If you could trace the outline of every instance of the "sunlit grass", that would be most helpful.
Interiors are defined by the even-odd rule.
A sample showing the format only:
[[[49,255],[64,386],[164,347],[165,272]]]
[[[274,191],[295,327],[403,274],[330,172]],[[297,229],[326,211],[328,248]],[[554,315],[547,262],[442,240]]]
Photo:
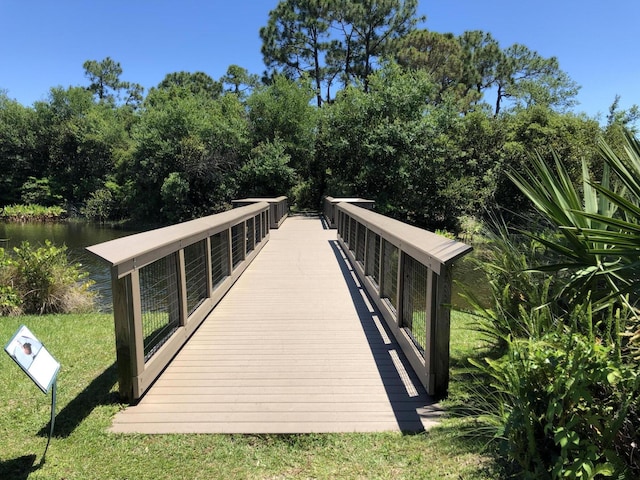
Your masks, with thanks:
[[[481,452],[481,443],[461,436],[455,420],[444,420],[442,425],[422,434],[404,435],[396,433],[291,435],[122,435],[107,432],[113,416],[122,406],[117,402],[113,321],[110,315],[90,314],[8,318],[0,318],[0,342],[4,345],[21,324],[26,324],[44,343],[61,364],[58,382],[58,406],[55,432],[44,465],[39,465],[46,445],[50,408],[50,394],[45,397],[5,353],[0,360],[0,479],[154,479],[202,479],[225,478],[285,479],[289,478],[492,479],[497,477],[497,469],[491,458]],[[472,318],[454,312],[452,334],[453,375],[451,392],[454,397],[463,359],[482,346],[468,329]]]

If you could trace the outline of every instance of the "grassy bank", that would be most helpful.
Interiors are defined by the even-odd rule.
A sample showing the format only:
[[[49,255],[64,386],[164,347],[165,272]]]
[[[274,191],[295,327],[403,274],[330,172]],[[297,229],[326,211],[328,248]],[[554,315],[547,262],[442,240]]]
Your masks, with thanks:
[[[420,435],[403,435],[396,433],[297,435],[115,435],[107,431],[114,414],[121,408],[116,396],[115,352],[112,316],[92,314],[7,318],[0,318],[0,342],[3,346],[21,324],[26,324],[45,344],[62,365],[58,380],[58,403],[55,433],[44,464],[40,463],[45,446],[50,410],[50,396],[43,395],[5,353],[0,359],[0,479],[137,479],[286,478],[493,479],[498,476],[495,464],[489,456],[482,454],[479,443],[460,437],[460,428],[455,420],[445,420],[441,426]],[[479,339],[469,333],[470,317],[454,313],[452,333],[453,374],[450,404],[461,400],[464,388],[456,384],[464,379],[464,358],[478,353]]]

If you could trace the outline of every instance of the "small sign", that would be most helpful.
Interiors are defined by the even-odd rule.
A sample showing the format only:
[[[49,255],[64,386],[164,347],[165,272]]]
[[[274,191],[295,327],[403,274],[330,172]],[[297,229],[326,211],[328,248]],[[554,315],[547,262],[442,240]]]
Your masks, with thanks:
[[[5,347],[5,350],[42,391],[46,394],[55,380],[60,367],[60,365],[43,345],[27,327],[22,325]]]

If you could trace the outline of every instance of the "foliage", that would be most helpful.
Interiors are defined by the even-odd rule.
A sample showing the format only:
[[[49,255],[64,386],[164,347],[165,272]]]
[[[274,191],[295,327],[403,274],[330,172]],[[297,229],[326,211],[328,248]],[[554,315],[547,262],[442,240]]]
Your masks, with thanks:
[[[21,187],[31,176],[40,177],[40,171],[36,163],[37,153],[37,139],[36,116],[33,110],[22,106],[16,101],[10,99],[0,89],[0,206],[20,201]]]
[[[207,95],[193,95],[187,87],[173,86],[168,89],[155,89],[147,98],[139,120],[133,128],[132,135],[136,146],[127,169],[127,177],[122,179],[127,195],[130,210],[135,218],[157,218],[161,211],[164,221],[171,217],[196,216],[210,214],[222,209],[235,193],[236,173],[249,150],[249,126],[245,109],[236,95],[227,94],[215,99]],[[173,172],[188,183],[188,191],[181,204],[165,204],[162,195],[162,187]],[[175,178],[170,182],[175,186]]]
[[[107,188],[102,188],[91,193],[89,198],[81,210],[82,215],[86,216],[88,219],[96,221],[104,222],[111,217],[115,202],[111,190]]]
[[[552,168],[539,155],[532,158],[530,168],[510,172],[511,178],[531,201],[541,219],[529,218],[529,229],[520,240],[502,224],[493,239],[494,255],[484,258],[494,298],[494,309],[477,309],[483,316],[480,329],[501,346],[504,355],[496,360],[474,361],[474,365],[492,380],[490,389],[483,390],[486,423],[492,426],[494,436],[504,442],[504,452],[522,467],[525,477],[589,478],[614,475],[635,478],[640,472],[640,456],[637,449],[640,378],[637,366],[638,338],[637,245],[638,221],[640,148],[636,139],[627,135],[626,157],[618,156],[607,143],[600,144],[604,163],[602,180],[594,183],[583,161],[583,188],[579,192],[559,158],[555,156]],[[540,224],[549,226],[545,229],[535,228]]]
[[[3,302],[10,311],[41,314],[52,313],[87,312],[93,309],[94,294],[89,289],[93,282],[86,279],[88,273],[80,271],[80,264],[70,264],[66,255],[66,247],[56,247],[49,240],[41,247],[35,248],[25,241],[19,247],[15,247],[11,258],[0,248],[0,275]]]
[[[242,98],[249,92],[258,86],[260,82],[258,75],[249,73],[246,69],[238,65],[233,64],[229,66],[226,73],[220,80],[223,86],[228,86],[227,91],[235,94]]]
[[[0,218],[11,221],[51,221],[58,220],[65,216],[66,212],[62,207],[55,206],[47,207],[35,204],[30,204],[28,205],[8,205],[0,209]]]
[[[596,310],[608,308],[612,301],[625,305],[630,313],[634,312],[639,300],[638,282],[639,266],[637,258],[640,241],[640,182],[640,143],[629,134],[627,138],[626,158],[618,157],[606,143],[600,144],[605,165],[602,179],[598,184],[591,179],[585,164],[583,168],[583,191],[581,197],[574,187],[568,174],[559,159],[555,157],[555,169],[551,169],[541,158],[535,158],[532,163],[532,169],[510,174],[514,181],[533,203],[537,209],[559,232],[556,238],[544,238],[534,235],[543,245],[557,256],[558,261],[539,266],[540,270],[551,272],[568,271],[571,275],[566,278],[565,283],[558,295],[567,303],[570,308],[585,301],[588,297]],[[638,314],[631,316],[630,328],[638,328]],[[631,339],[640,339],[640,333]],[[616,175],[612,181],[610,171]],[[621,187],[615,186],[618,181]]]
[[[161,188],[161,194],[163,205],[162,210],[170,222],[175,223],[184,220],[184,206],[187,202],[187,198],[189,191],[189,183],[177,172],[171,172],[164,181]]]
[[[306,178],[316,172],[310,172],[310,164],[314,156],[315,134],[317,123],[317,110],[309,104],[313,96],[313,91],[308,83],[304,81],[297,82],[289,80],[282,76],[276,76],[269,85],[255,89],[247,101],[249,119],[252,131],[252,144],[256,146],[272,142],[277,139],[284,149],[285,153],[290,156],[290,165],[301,175]]]
[[[184,88],[194,95],[205,96],[211,99],[218,98],[222,92],[222,87],[221,83],[214,80],[204,72],[198,72],[192,73],[181,71],[167,74],[157,87],[159,89],[169,90],[173,87]]]
[[[41,178],[29,177],[27,181],[22,185],[21,192],[21,201],[25,204],[36,204],[46,206],[51,206],[58,203],[62,200],[61,196],[52,194],[49,178]]]
[[[248,197],[276,197],[284,194],[288,195],[291,189],[296,184],[296,171],[289,166],[290,157],[285,151],[285,146],[278,136],[271,142],[262,143],[253,149],[249,161],[243,165],[239,173],[240,190]]]
[[[123,81],[119,78],[123,71],[120,63],[115,61],[109,57],[107,57],[101,61],[88,60],[83,63],[83,67],[85,71],[85,75],[91,82],[87,89],[97,96],[100,102],[106,102],[110,103],[123,102],[125,106],[130,106],[136,108],[142,100],[143,87],[139,84]]]
[[[21,315],[23,312],[21,306],[22,302],[19,294],[12,284],[11,271],[14,263],[11,257],[6,253],[5,249],[0,247],[0,316],[12,316]]]
[[[640,468],[640,457],[632,445],[639,425],[637,414],[640,378],[636,369],[619,364],[608,348],[580,335],[561,332],[545,334],[538,337],[511,341],[508,353],[500,359],[472,363],[492,379],[494,401],[500,408],[494,413],[501,417],[498,422],[502,426],[495,434],[505,440],[504,453],[520,465],[526,478],[593,478],[599,475],[610,476],[626,472],[625,463],[630,468]]]
[[[416,17],[417,0],[387,0],[365,3],[351,0],[313,1],[283,0],[270,12],[268,24],[259,31],[263,42],[262,51],[265,63],[271,74],[280,73],[295,79],[305,77],[310,78],[314,87],[318,106],[331,100],[331,87],[338,78],[344,86],[360,83],[367,92],[369,77],[386,54],[393,40],[409,33],[423,17]]]

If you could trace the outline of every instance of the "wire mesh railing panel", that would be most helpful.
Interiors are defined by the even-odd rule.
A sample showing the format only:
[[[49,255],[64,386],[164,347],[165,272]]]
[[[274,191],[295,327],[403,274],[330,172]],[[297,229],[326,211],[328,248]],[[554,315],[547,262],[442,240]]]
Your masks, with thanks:
[[[357,222],[356,238],[355,257],[357,262],[361,262],[359,263],[364,266],[365,252],[366,228],[363,224],[358,223]]]
[[[257,245],[261,240],[262,239],[261,234],[261,217],[262,216],[258,215],[254,218],[254,245]]]
[[[254,218],[250,218],[246,220],[245,238],[246,236],[246,250],[245,250],[247,254],[253,251],[255,245],[254,242]]]
[[[397,280],[399,264],[399,251],[397,247],[391,243],[383,239],[383,243],[382,247],[383,253],[383,266],[381,292],[381,298],[386,299],[391,306],[397,311]]]
[[[244,249],[245,245],[244,232],[244,222],[243,222],[236,225],[231,228],[232,244],[232,264],[234,268],[245,258],[245,254]]]
[[[229,266],[229,230],[225,230],[210,237],[211,269],[212,288],[215,289],[226,277],[230,275]]]
[[[405,329],[415,344],[422,353],[426,350],[426,328],[427,306],[427,282],[428,268],[407,254],[403,254],[404,261],[403,274],[404,278],[402,320],[401,326]]]
[[[367,252],[365,270],[365,274],[371,277],[375,283],[376,287],[380,285],[380,247],[381,239],[379,235],[369,230],[367,237]]]
[[[187,307],[189,317],[196,309],[207,297],[207,280],[206,263],[207,259],[206,254],[206,241],[203,240],[186,247],[184,250],[186,285]]]
[[[263,230],[264,234],[263,237],[269,234],[270,225],[269,218],[269,213],[270,212],[266,211],[262,213],[263,217]]]
[[[177,266],[177,255],[174,253],[156,261],[140,269],[139,273],[140,283],[143,341],[145,362],[163,345],[180,324],[179,314],[180,306]]]
[[[353,252],[355,251],[356,241],[355,243],[356,237],[356,235],[357,223],[355,219],[350,217],[349,220],[349,240],[348,245],[349,249]]]

